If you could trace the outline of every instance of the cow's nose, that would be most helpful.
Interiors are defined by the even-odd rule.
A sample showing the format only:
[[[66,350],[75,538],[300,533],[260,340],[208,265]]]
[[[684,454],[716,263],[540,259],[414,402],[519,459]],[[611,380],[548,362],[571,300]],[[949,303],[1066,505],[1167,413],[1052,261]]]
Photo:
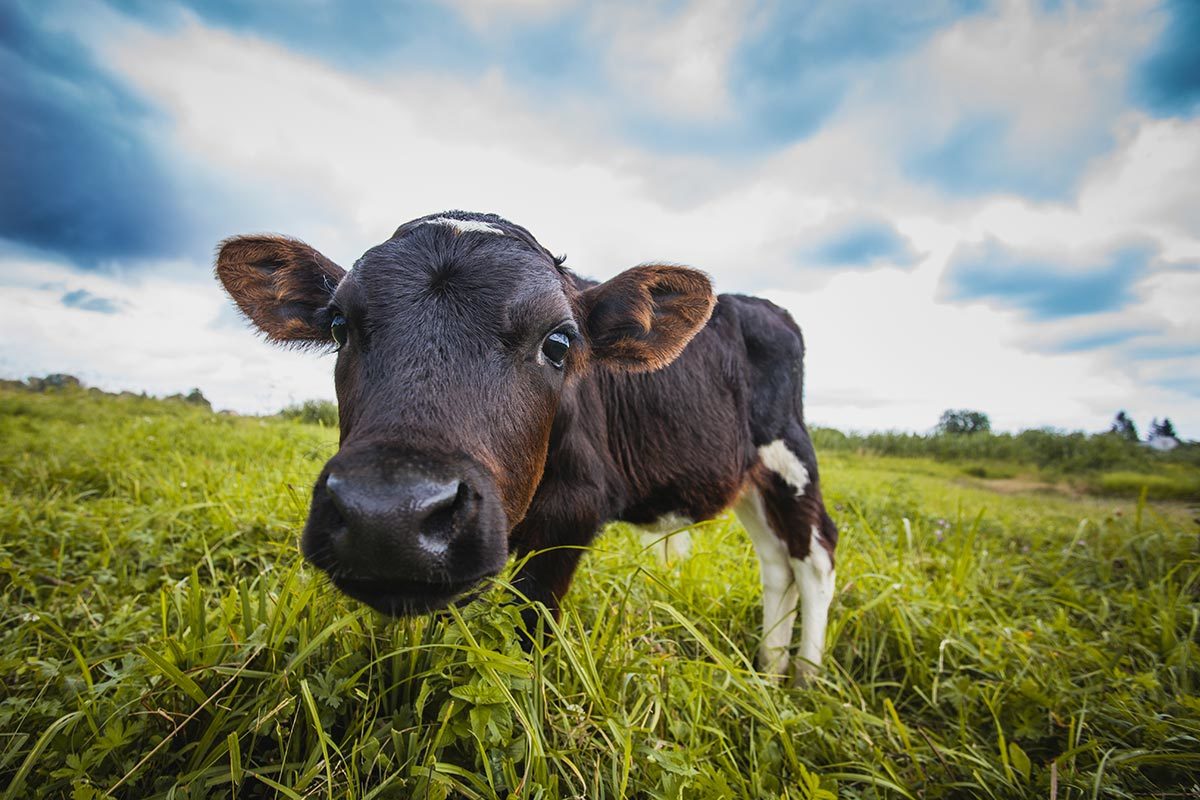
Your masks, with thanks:
[[[331,471],[324,487],[346,526],[344,531],[332,537],[331,544],[340,564],[362,576],[388,577],[399,571],[408,572],[415,566],[438,567],[457,536],[471,528],[478,505],[468,484],[458,479],[442,479],[421,475],[390,475],[390,479],[350,477]]]

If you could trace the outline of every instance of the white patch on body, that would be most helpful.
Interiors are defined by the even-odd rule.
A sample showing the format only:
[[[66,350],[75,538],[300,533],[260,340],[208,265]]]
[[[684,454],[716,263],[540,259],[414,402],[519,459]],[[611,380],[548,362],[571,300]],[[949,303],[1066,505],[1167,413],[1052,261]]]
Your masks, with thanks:
[[[758,490],[752,488],[741,496],[734,508],[735,514],[749,535],[760,562],[760,574],[763,590],[763,638],[758,651],[758,667],[766,674],[776,677],[787,675],[789,663],[789,652],[799,596],[795,573],[790,563],[787,547],[771,528],[767,518],[762,498]]]
[[[691,543],[690,531],[685,530],[695,522],[680,515],[672,513],[664,516],[647,525],[635,525],[644,548],[653,548],[661,563],[685,559],[690,555]]]
[[[829,608],[833,597],[835,584],[835,570],[818,528],[813,526],[808,557],[804,559],[791,559],[791,565],[800,596],[802,629],[800,650],[797,665],[797,678],[813,673],[820,667],[824,648]]]
[[[504,231],[491,223],[475,220],[464,220],[445,217],[432,218],[420,224],[427,224],[440,225],[452,228],[458,233],[473,232],[501,235],[505,235]]]
[[[758,448],[760,459],[766,468],[779,476],[794,489],[797,495],[803,494],[810,481],[809,473],[804,465],[787,447],[783,440],[776,440]]]

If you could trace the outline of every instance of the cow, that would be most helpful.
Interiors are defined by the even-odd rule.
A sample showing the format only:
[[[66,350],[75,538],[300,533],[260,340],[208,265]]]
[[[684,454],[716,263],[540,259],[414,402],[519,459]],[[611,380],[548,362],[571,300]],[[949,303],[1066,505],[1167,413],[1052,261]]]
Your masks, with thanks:
[[[525,229],[497,215],[451,211],[414,219],[360,257],[348,272],[302,241],[274,235],[236,236],[220,244],[214,272],[242,313],[272,342],[299,347],[336,348],[335,382],[340,424],[339,448],[317,477],[301,544],[303,555],[347,595],[395,617],[431,612],[467,595],[518,557],[511,585],[530,601],[526,619],[531,627],[542,604],[556,615],[583,553],[606,522],[618,520],[664,532],[732,509],[750,536],[761,566],[763,630],[757,665],[766,675],[809,674],[820,664],[833,586],[837,530],[822,501],[816,458],[803,416],[803,338],[789,314],[763,298],[714,293],[705,273],[674,264],[642,264],[601,283],[577,276]],[[790,653],[797,607],[803,622],[798,661]]]

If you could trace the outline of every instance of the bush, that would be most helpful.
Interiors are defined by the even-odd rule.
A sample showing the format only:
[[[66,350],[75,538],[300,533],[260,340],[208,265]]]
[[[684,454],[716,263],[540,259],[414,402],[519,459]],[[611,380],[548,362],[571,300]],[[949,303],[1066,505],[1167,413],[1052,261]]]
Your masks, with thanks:
[[[338,426],[338,408],[335,402],[325,400],[307,400],[302,403],[288,406],[280,412],[280,416],[286,419],[333,428]]]
[[[987,463],[986,472],[995,477],[994,465],[998,462],[1010,464],[1026,464],[1055,475],[1075,475],[1114,471],[1149,474],[1172,465],[1194,469],[1200,467],[1200,444],[1186,443],[1169,452],[1158,452],[1114,433],[1088,434],[1080,431],[1068,432],[1051,429],[1029,429],[1016,434],[987,432],[921,435],[894,431],[864,434],[844,434],[833,429],[813,428],[811,436],[818,451],[864,452],[894,457],[926,457],[941,461]]]
[[[1115,496],[1132,497],[1139,496],[1144,489],[1149,499],[1200,500],[1200,479],[1195,476],[1160,474],[1149,474],[1125,471],[1103,473],[1094,483],[1092,488],[1095,493]]]

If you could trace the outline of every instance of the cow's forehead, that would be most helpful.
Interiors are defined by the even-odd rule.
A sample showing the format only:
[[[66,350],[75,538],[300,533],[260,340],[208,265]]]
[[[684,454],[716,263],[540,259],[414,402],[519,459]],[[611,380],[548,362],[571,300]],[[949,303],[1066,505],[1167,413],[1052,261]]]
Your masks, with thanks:
[[[503,314],[500,307],[532,295],[548,293],[562,294],[567,280],[559,264],[526,230],[497,217],[469,218],[447,215],[433,215],[402,225],[390,239],[368,250],[358,259],[336,294],[335,302],[344,298],[350,304],[391,312],[413,313],[426,306],[465,305],[484,306]],[[441,298],[437,303],[429,302],[435,295]]]

